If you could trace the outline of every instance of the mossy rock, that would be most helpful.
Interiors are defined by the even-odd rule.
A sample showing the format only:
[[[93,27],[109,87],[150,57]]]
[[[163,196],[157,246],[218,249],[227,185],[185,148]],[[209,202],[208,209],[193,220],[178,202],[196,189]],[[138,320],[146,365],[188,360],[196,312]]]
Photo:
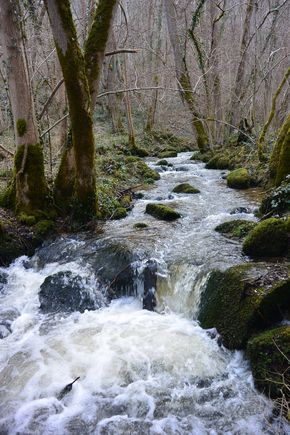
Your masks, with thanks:
[[[149,156],[149,152],[145,149],[141,147],[135,146],[131,148],[130,151],[133,156],[143,157],[147,157]]]
[[[113,219],[117,220],[125,218],[127,215],[127,211],[126,209],[122,207],[118,207],[115,211],[112,217]]]
[[[238,239],[240,239],[246,237],[251,230],[257,225],[255,222],[253,222],[246,220],[242,220],[238,219],[240,220],[235,220],[227,222],[225,222],[219,225],[214,230],[224,235],[229,238]]]
[[[190,160],[194,160],[201,161],[205,163],[207,163],[212,159],[213,155],[212,151],[208,151],[204,153],[202,153],[199,151],[198,151],[194,153],[190,159]]]
[[[162,152],[157,156],[161,159],[172,158],[177,157],[177,152],[174,150],[166,150]]]
[[[178,185],[172,190],[172,192],[177,193],[194,194],[200,193],[200,190],[199,190],[187,183],[183,183]]]
[[[228,157],[228,156],[221,155],[217,155],[213,157],[206,163],[206,168],[209,169],[217,169],[222,170],[231,168],[230,167],[230,161]]]
[[[269,218],[256,225],[254,229],[249,233],[243,244],[243,252],[247,255],[254,258],[273,257],[277,257],[285,255],[289,246],[289,232],[290,234],[289,224],[285,220],[274,218]]]
[[[164,159],[160,160],[157,162],[157,165],[162,166],[168,166],[168,161]]]
[[[290,401],[290,367],[289,363],[290,347],[290,326],[288,325],[266,331],[253,337],[248,343],[247,348],[247,355],[249,359],[256,387],[267,395],[274,399],[281,397],[283,393],[285,400]]]
[[[181,215],[180,214],[170,207],[161,204],[149,203],[151,204],[147,204],[145,213],[149,214],[158,219],[168,221],[173,221],[181,217]]]
[[[251,182],[251,178],[249,173],[247,169],[245,168],[239,168],[229,173],[227,177],[227,183],[228,187],[235,189],[248,189],[250,186]]]
[[[256,331],[260,331],[282,320],[289,307],[290,301],[290,289],[289,266],[275,265],[269,265],[260,263],[256,264],[251,263],[233,267],[223,272],[219,271],[213,271],[210,276],[206,288],[201,297],[200,311],[198,319],[203,328],[216,328],[221,336],[224,345],[231,349],[241,349],[245,347],[248,340]]]
[[[148,225],[144,223],[141,222],[139,223],[134,224],[134,228],[139,229],[143,229],[148,228]]]

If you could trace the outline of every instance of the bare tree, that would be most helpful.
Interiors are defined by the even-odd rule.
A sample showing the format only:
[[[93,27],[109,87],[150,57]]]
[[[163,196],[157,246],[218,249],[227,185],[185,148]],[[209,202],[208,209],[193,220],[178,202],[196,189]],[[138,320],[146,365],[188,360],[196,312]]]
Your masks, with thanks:
[[[0,30],[2,45],[4,51],[10,98],[12,108],[15,140],[17,148],[15,156],[14,169],[14,178],[10,187],[6,192],[6,196],[5,200],[7,204],[14,205],[17,213],[25,213],[29,215],[38,214],[46,208],[48,191],[45,179],[44,172],[43,152],[40,143],[35,115],[35,111],[31,88],[27,62],[24,49],[22,33],[20,26],[21,19],[19,6],[17,2],[12,2],[9,0],[2,0],[0,7],[0,19],[1,25]]]

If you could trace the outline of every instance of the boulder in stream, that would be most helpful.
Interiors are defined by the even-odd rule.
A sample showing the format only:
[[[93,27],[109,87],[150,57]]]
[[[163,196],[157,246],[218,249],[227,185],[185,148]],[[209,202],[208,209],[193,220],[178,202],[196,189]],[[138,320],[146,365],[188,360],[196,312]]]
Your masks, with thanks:
[[[251,221],[238,219],[239,220],[236,220],[225,222],[217,226],[214,230],[218,232],[229,238],[234,239],[240,239],[246,237],[251,230],[256,226],[256,223]]]
[[[181,215],[173,209],[170,207],[161,204],[149,203],[146,207],[146,213],[149,214],[158,219],[168,221],[173,221],[181,217]]]
[[[78,275],[76,275],[69,271],[59,272],[46,278],[40,288],[39,296],[40,306],[40,310],[45,313],[56,312],[63,312],[67,313],[76,311],[83,312],[86,310],[94,310],[105,304],[104,303],[104,298],[101,293],[95,294],[89,290],[88,284],[85,279]]]
[[[265,331],[255,336],[249,340],[247,347],[247,355],[250,361],[252,371],[256,387],[267,395],[274,399],[283,396],[284,400],[290,402],[290,366],[289,362],[290,350],[290,324]]]
[[[274,218],[269,218],[256,225],[246,238],[243,245],[243,251],[245,254],[255,258],[262,257],[279,257],[285,255],[289,249],[290,243],[289,244],[290,234],[290,218],[286,220]]]
[[[245,347],[248,339],[256,332],[269,328],[277,322],[282,321],[289,309],[290,303],[290,282],[289,275],[290,265],[259,263],[252,263],[233,267],[225,271],[213,271],[210,276],[201,298],[200,310],[198,318],[202,327],[207,329],[215,327],[219,333],[225,346],[231,349],[241,349]]]
[[[174,187],[173,192],[176,193],[193,194],[201,193],[200,192],[200,190],[194,187],[188,183],[183,183]]]
[[[250,186],[251,182],[251,178],[249,173],[247,169],[245,168],[239,168],[229,173],[227,177],[227,183],[228,187],[235,189],[248,189]]]

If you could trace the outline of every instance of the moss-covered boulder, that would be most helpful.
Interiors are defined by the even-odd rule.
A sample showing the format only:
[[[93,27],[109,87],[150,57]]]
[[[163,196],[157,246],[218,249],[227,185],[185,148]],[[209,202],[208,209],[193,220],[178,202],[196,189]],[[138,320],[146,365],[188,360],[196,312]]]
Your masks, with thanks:
[[[255,264],[251,263],[233,267],[223,272],[217,270],[212,272],[201,298],[199,318],[200,323],[203,328],[217,328],[225,346],[231,349],[241,349],[245,347],[247,341],[254,332],[262,330],[282,320],[289,307],[290,301],[290,290],[289,267],[279,265]]]
[[[149,156],[149,152],[145,149],[141,147],[134,145],[136,146],[134,146],[130,148],[130,152],[132,156],[145,157]]]
[[[168,221],[173,221],[181,217],[181,215],[173,209],[170,207],[160,204],[151,203],[147,204],[145,212],[149,214],[158,219]]]
[[[281,219],[271,218],[263,221],[256,226],[248,235],[243,244],[243,252],[247,255],[255,258],[264,257],[276,257],[285,255],[289,247],[289,239],[290,227],[288,221]]]
[[[206,168],[209,169],[219,169],[221,170],[230,168],[230,161],[228,156],[226,155],[220,155],[218,154],[210,159],[206,164]]]
[[[161,159],[163,160],[159,160],[157,163],[157,165],[162,166],[168,166],[168,161],[165,159]]]
[[[229,173],[227,177],[227,183],[228,187],[235,189],[248,189],[250,186],[251,182],[251,178],[249,173],[247,169],[245,168],[239,168]]]
[[[139,229],[144,229],[148,228],[148,225],[142,222],[134,224],[134,228]]]
[[[174,187],[174,188],[172,191],[172,192],[177,193],[194,194],[200,193],[200,190],[187,183],[183,183]]]
[[[236,220],[225,222],[217,226],[214,230],[218,232],[229,238],[234,239],[240,239],[246,237],[251,230],[256,226],[256,223],[251,221],[238,219],[239,220]]]
[[[256,387],[267,395],[273,398],[279,398],[283,395],[286,400],[290,401],[290,364],[289,360],[290,352],[290,325],[268,330],[255,336],[249,340],[247,347],[247,355],[250,361],[252,371]]]
[[[171,150],[166,150],[162,152],[157,156],[161,159],[163,159],[177,157],[177,151]]]
[[[122,207],[117,207],[119,208],[116,208],[112,217],[112,219],[118,220],[121,219],[125,218],[127,216],[127,212],[126,208]]]

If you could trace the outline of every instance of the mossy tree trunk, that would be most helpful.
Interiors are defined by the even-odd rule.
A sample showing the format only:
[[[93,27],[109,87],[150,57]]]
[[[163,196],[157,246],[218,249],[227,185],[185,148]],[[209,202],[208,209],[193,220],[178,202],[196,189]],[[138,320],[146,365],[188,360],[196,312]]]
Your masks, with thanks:
[[[167,25],[170,39],[173,50],[175,63],[176,75],[180,88],[182,97],[190,112],[192,117],[192,126],[197,139],[197,144],[201,152],[205,152],[209,147],[208,136],[203,123],[202,118],[197,109],[194,97],[194,92],[192,87],[188,70],[186,64],[186,54],[183,49],[179,36],[177,28],[177,19],[175,5],[173,0],[164,0],[165,12],[167,21]]]
[[[288,114],[280,130],[275,144],[272,153],[269,166],[270,172],[270,177],[273,184],[279,185],[283,179],[287,174],[287,165],[288,167],[288,174],[289,172],[290,159],[289,156],[289,149],[290,145],[289,141],[290,119],[290,114]],[[288,151],[288,161],[287,158],[287,149]]]
[[[45,3],[49,16],[59,58],[63,73],[68,98],[72,137],[72,146],[68,145],[64,151],[55,185],[55,196],[59,206],[67,205],[72,198],[68,199],[68,195],[73,195],[81,207],[83,217],[94,215],[96,206],[95,191],[96,186],[95,163],[95,150],[92,117],[98,91],[101,70],[107,41],[116,6],[118,0],[100,0],[96,9],[91,27],[85,45],[84,55],[78,43],[75,26],[73,20],[69,0],[46,0]]]
[[[95,161],[95,148],[91,110],[91,101],[88,81],[86,73],[85,60],[79,45],[71,11],[69,0],[46,0],[45,2],[60,63],[66,88],[71,125],[73,149],[74,153],[75,174],[74,191],[73,197],[74,203],[74,213],[80,218],[85,220],[95,215],[96,207],[96,184]],[[59,182],[62,177],[58,177]],[[60,169],[63,169],[62,164]]]
[[[4,201],[7,205],[14,206],[17,213],[23,213],[31,215],[37,214],[42,211],[47,207],[47,200],[48,190],[45,178],[44,171],[43,151],[39,143],[39,137],[35,115],[34,103],[28,70],[27,62],[24,50],[22,32],[20,26],[21,18],[19,4],[8,0],[1,0],[0,9],[0,17],[1,25],[0,29],[2,48],[4,51],[11,104],[13,116],[16,150],[14,168],[14,175],[12,183],[4,196]]]

